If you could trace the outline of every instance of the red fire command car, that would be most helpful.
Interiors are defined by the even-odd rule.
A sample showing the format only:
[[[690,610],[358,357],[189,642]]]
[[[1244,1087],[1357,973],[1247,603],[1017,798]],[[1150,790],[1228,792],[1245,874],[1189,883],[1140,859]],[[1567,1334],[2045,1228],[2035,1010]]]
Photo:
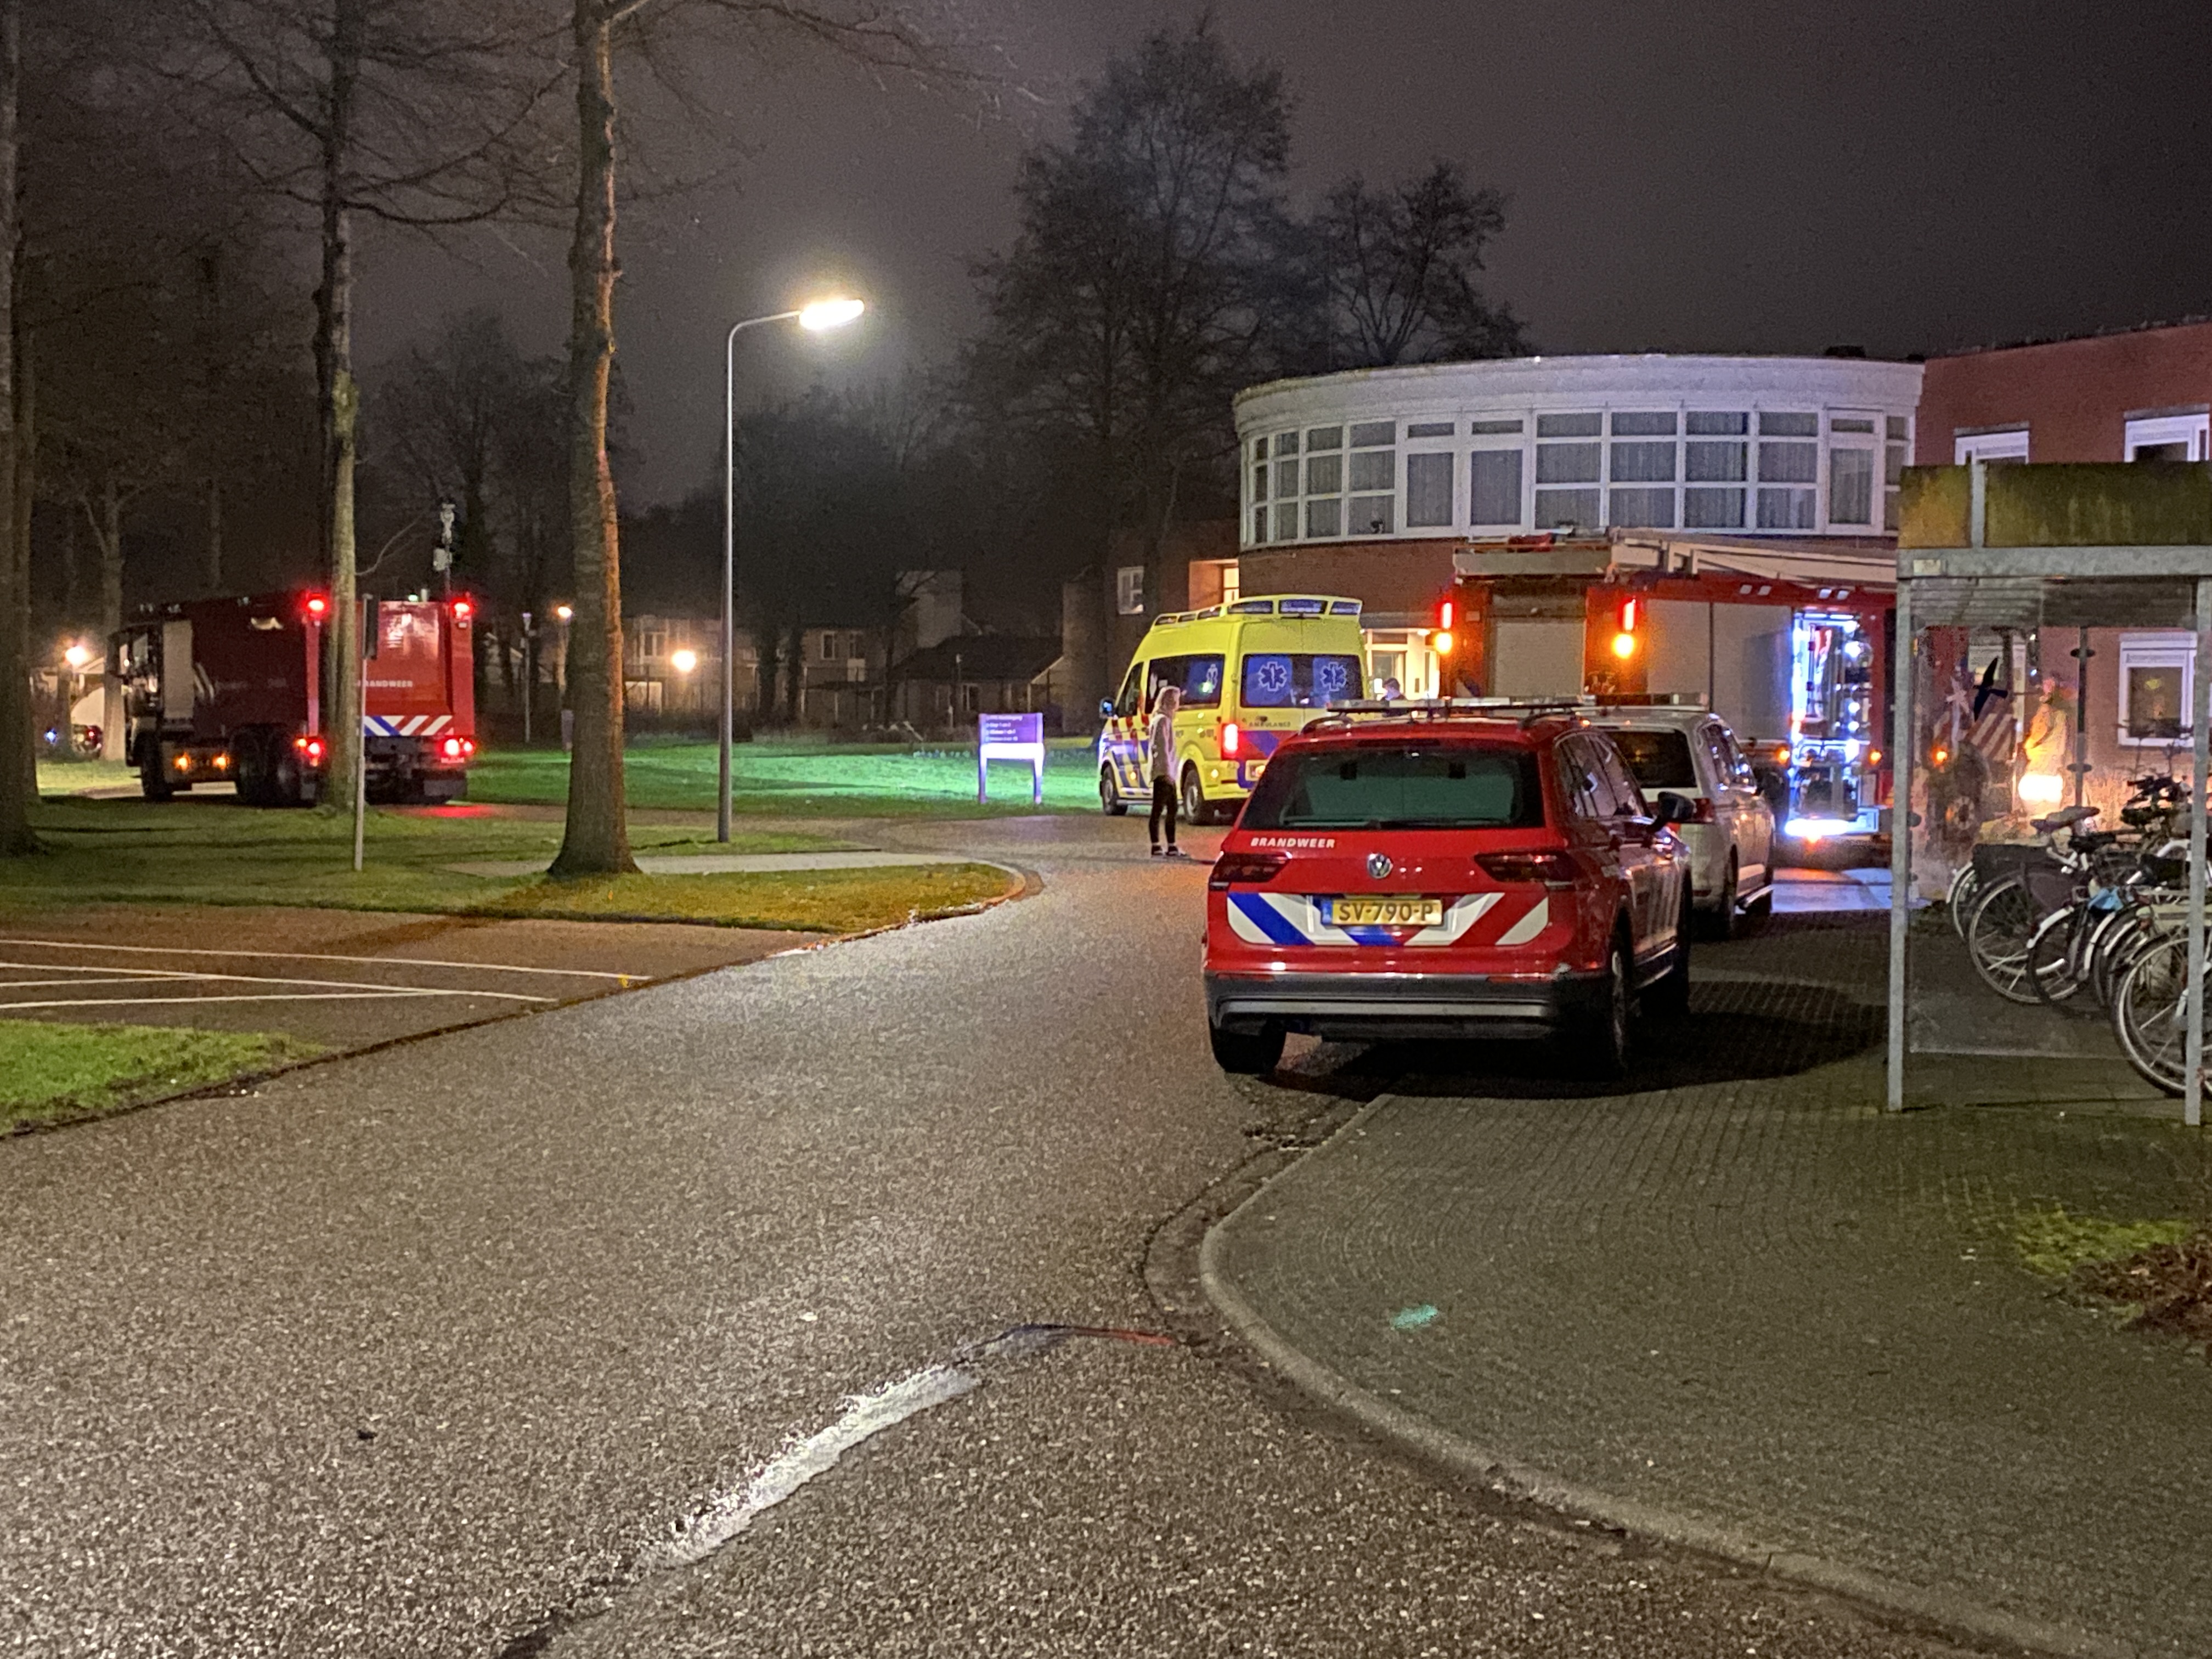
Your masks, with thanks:
[[[157,801],[199,783],[234,782],[241,799],[260,805],[301,805],[345,787],[324,780],[331,700],[325,681],[329,602],[321,596],[287,592],[152,605],[112,636],[109,668],[123,685],[127,761],[139,770],[144,796]],[[379,799],[421,802],[461,797],[476,746],[471,601],[456,599],[373,602],[367,608],[364,731],[368,789]]]
[[[1608,735],[1571,713],[1453,702],[1358,705],[1314,722],[1279,746],[1225,844],[1209,882],[1204,981],[1214,1055],[1229,1072],[1262,1073],[1278,1062],[1288,1031],[1334,1038],[1560,1036],[1596,1072],[1615,1073],[1626,1065],[1633,1003],[1670,1014],[1686,1008],[1690,944],[1688,856],[1668,827],[1692,810],[1678,795],[1648,801]]]

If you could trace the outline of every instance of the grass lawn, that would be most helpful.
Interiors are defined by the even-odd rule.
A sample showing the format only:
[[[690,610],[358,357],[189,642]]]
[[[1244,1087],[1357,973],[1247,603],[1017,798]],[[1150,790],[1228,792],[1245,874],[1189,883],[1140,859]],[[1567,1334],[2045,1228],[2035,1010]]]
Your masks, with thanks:
[[[0,1020],[0,1134],[48,1122],[102,1114],[184,1090],[258,1073],[324,1052],[320,1046],[280,1034],[218,1032],[184,1028]]]
[[[739,744],[733,750],[732,809],[742,815],[967,817],[1034,812],[1026,766],[994,765],[988,805],[975,800],[975,763],[971,749],[763,742]],[[716,801],[718,750],[710,742],[669,741],[634,744],[625,755],[626,790],[632,807],[712,811]],[[501,803],[557,803],[566,799],[568,757],[558,750],[507,749],[480,753],[471,780],[471,799]],[[1048,745],[1043,811],[1097,811],[1095,751],[1087,741],[1066,738]]]
[[[56,795],[78,794],[96,788],[137,785],[138,775],[136,769],[122,763],[100,761],[58,761],[42,759],[37,764],[38,786],[41,794]]]
[[[1000,895],[1007,883],[1003,871],[963,865],[764,874],[630,877],[562,884],[536,876],[501,878],[465,875],[444,866],[465,861],[550,857],[558,846],[560,826],[492,817],[462,806],[427,812],[371,811],[364,872],[350,870],[350,821],[335,814],[251,810],[219,797],[155,805],[132,800],[45,799],[35,824],[48,850],[41,856],[0,862],[0,911],[47,908],[90,901],[272,905],[498,916],[680,921],[846,933],[957,908]],[[819,836],[785,832],[739,835],[724,849],[697,832],[635,828],[632,844],[638,852],[724,850],[747,853],[815,850],[839,844]]]

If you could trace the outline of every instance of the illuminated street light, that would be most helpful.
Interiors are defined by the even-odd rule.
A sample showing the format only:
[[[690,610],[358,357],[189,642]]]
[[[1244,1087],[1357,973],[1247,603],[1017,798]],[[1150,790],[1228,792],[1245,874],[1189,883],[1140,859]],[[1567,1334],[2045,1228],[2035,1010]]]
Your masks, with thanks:
[[[73,642],[66,647],[63,654],[64,662],[72,672],[80,672],[94,659],[94,653],[90,648],[81,642]]]
[[[688,648],[680,648],[672,653],[669,659],[671,665],[678,673],[689,676],[698,665],[698,657],[696,652]]]
[[[574,614],[573,607],[564,604],[556,607],[555,613],[557,619],[564,623],[572,621]]]
[[[745,330],[777,322],[794,321],[809,332],[823,332],[852,324],[865,313],[865,301],[847,296],[826,296],[808,302],[796,309],[742,320],[731,326],[726,339],[726,364],[724,552],[720,625],[720,657],[717,813],[717,842],[729,842],[732,831],[732,757],[733,739],[734,585],[734,349],[738,335]]]
[[[811,301],[800,308],[797,318],[801,327],[811,331],[824,331],[846,325],[858,319],[866,309],[864,301],[853,298],[834,297]]]

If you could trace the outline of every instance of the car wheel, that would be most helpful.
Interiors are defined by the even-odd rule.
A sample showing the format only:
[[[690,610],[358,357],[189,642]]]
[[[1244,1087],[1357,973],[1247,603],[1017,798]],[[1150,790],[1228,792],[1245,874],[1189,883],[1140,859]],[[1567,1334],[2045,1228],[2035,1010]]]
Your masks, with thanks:
[[[1121,799],[1115,787],[1111,767],[1101,766],[1098,784],[1102,811],[1109,816],[1119,817],[1127,815],[1128,809],[1127,803]]]
[[[1706,937],[1716,941],[1727,941],[1737,933],[1737,908],[1739,888],[1738,866],[1735,855],[1731,852],[1717,907],[1705,916]]]
[[[1677,932],[1677,943],[1673,961],[1665,975],[1644,992],[1642,1007],[1654,1013],[1673,1018],[1686,1015],[1689,1009],[1692,911],[1686,887]]]
[[[1236,1033],[1209,1026],[1212,1055],[1224,1072],[1233,1075],[1262,1075],[1273,1071],[1280,1061],[1286,1036],[1279,1027],[1267,1026],[1257,1033]]]
[[[1182,810],[1184,821],[1193,824],[1205,824],[1212,822],[1212,813],[1204,796],[1196,768],[1186,765],[1182,778]]]
[[[1625,937],[1616,936],[1608,955],[1604,983],[1598,1000],[1585,1012],[1571,1037],[1574,1058],[1587,1075],[1601,1079],[1618,1079],[1626,1069],[1631,1042],[1630,1030],[1632,1000],[1631,957]]]

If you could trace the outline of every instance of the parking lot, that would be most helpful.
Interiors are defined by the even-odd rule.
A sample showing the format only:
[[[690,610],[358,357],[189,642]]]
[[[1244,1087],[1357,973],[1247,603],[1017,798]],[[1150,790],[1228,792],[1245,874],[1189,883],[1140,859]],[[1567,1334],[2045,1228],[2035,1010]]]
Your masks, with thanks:
[[[0,913],[0,1017],[280,1031],[336,1048],[352,1048],[502,1016],[535,1012],[819,942],[817,935],[676,925],[514,921],[264,908],[92,906],[21,922]]]

